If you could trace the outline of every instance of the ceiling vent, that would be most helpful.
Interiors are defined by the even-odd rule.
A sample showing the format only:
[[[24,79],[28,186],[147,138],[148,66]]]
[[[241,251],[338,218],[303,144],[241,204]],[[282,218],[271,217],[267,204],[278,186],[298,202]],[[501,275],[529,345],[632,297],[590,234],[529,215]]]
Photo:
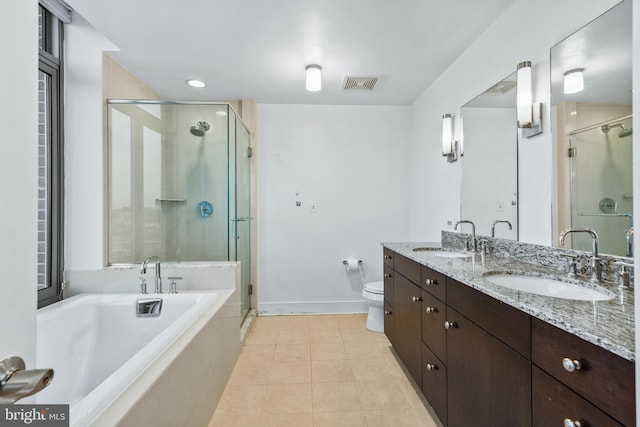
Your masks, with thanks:
[[[368,91],[373,90],[379,79],[378,77],[366,76],[353,76],[345,75],[342,84],[342,91],[348,91],[361,90]]]

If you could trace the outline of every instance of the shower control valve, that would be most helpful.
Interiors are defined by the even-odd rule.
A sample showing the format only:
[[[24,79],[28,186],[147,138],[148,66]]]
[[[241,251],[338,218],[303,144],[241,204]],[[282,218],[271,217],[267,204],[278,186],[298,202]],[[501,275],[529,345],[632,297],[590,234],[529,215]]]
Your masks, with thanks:
[[[176,280],[182,280],[183,278],[184,277],[179,277],[175,276],[177,277],[168,277],[169,280],[171,280],[170,287],[170,294],[177,294],[177,287]]]
[[[139,277],[140,281],[139,293],[142,294],[147,294],[147,289],[146,280],[144,276],[141,276]]]

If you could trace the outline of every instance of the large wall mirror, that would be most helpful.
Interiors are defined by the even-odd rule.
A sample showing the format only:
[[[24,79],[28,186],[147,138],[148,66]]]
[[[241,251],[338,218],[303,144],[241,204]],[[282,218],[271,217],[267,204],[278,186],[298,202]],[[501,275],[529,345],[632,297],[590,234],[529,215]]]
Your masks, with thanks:
[[[462,158],[461,218],[472,219],[476,227],[476,234],[490,236],[495,232],[495,237],[518,240],[518,159],[516,117],[516,77],[514,73],[494,85],[478,96],[462,106],[464,142],[464,154]]]
[[[601,253],[622,256],[633,256],[632,143],[633,139],[632,118],[632,0],[625,0],[555,46],[551,50],[551,113],[557,163],[557,212],[553,235],[566,228],[587,227],[598,232]],[[579,250],[591,250],[591,237],[581,234],[572,234],[572,241],[566,245]]]

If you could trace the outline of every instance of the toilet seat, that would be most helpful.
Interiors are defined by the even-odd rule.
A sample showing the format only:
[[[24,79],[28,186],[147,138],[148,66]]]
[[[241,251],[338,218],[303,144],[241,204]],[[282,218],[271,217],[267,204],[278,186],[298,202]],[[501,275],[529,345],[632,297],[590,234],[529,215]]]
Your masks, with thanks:
[[[374,282],[366,283],[364,287],[364,291],[374,294],[381,295],[385,294],[384,293],[384,283],[381,281],[376,281],[378,282]]]

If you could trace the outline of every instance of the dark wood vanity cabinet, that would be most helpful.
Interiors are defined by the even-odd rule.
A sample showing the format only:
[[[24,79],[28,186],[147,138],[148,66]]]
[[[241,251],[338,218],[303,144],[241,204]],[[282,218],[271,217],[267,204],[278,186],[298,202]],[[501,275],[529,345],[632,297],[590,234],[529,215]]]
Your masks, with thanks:
[[[525,313],[394,252],[390,252],[390,258],[385,258],[385,310],[393,308],[393,315],[385,316],[385,330],[399,356],[444,425],[450,427],[485,426],[524,426],[547,427],[569,425],[564,422],[580,421],[584,427],[613,426],[635,426],[635,364]],[[563,358],[580,363],[580,369],[568,373],[563,364]],[[391,301],[387,301],[387,289],[391,289]]]
[[[394,253],[385,247],[383,250],[383,275],[384,297],[384,332],[393,346],[395,339],[393,333],[394,329],[393,325],[394,317],[394,289],[393,284],[394,276],[393,265]]]
[[[546,394],[549,387],[538,391],[537,384],[545,384],[554,381],[564,386],[591,405],[626,426],[635,426],[635,364],[610,352],[538,319],[532,319],[532,362],[552,378],[534,383],[534,395],[538,395],[538,410],[534,412],[534,424],[541,426],[540,420],[546,420],[545,415],[550,408],[554,408],[552,403],[539,397]],[[571,413],[571,406],[567,406],[567,411],[563,416],[570,419],[583,419],[590,426],[617,424],[606,424],[589,421],[589,417],[600,417],[599,411],[585,409],[585,413]],[[570,393],[562,393],[562,396],[570,396]],[[554,387],[560,390],[560,385]],[[575,401],[580,399],[570,399]]]

